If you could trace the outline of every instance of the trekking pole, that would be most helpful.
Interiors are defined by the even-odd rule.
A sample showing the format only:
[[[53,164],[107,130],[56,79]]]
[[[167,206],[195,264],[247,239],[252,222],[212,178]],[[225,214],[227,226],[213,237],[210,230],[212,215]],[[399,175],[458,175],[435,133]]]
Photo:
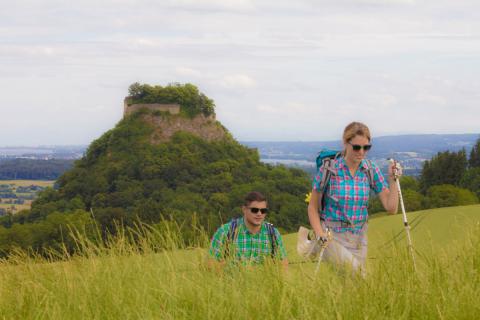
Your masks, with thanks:
[[[399,172],[398,174],[399,168],[396,166],[400,164],[393,159],[390,159],[390,162],[393,163],[393,168],[394,180],[396,181],[399,197],[401,207],[403,216],[403,221],[405,228],[407,236],[409,250],[411,254],[414,268],[415,271],[417,271],[415,258],[413,248],[410,232],[410,226],[408,223],[407,217],[406,213],[402,194],[400,185]]]
[[[321,251],[320,249],[317,265],[315,271],[315,275],[317,274],[322,260],[325,249],[328,247],[329,243],[331,240],[331,234],[328,228],[327,229],[327,241],[322,241],[321,247]],[[320,239],[319,241],[321,241]]]

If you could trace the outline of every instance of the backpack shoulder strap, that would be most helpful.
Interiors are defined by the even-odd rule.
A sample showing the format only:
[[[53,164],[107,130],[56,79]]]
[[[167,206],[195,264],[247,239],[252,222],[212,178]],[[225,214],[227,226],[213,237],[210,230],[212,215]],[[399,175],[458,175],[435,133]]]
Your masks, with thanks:
[[[375,186],[374,177],[374,169],[372,164],[370,160],[368,159],[366,159],[367,167],[366,173],[369,181],[370,189],[374,190]]]
[[[326,193],[329,183],[332,174],[336,174],[336,169],[334,168],[335,164],[335,160],[342,154],[339,151],[332,160],[332,158],[327,158],[323,159],[321,168],[322,167],[323,168],[322,177],[318,191],[319,193],[318,201],[319,201],[318,205],[319,211],[323,209],[325,204],[324,195]]]
[[[227,238],[228,242],[231,242],[235,240],[237,235],[237,231],[238,221],[237,219],[232,219],[230,223],[230,225],[229,230],[227,234]]]
[[[270,239],[271,247],[272,247],[271,251],[271,255],[272,259],[275,258],[276,252],[277,243],[277,239],[274,228],[273,224],[269,223],[265,223]]]

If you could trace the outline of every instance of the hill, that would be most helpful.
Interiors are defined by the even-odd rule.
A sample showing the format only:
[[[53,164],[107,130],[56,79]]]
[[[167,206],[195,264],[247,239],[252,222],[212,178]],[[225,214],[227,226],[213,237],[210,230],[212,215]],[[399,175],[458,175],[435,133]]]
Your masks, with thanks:
[[[185,113],[174,114],[143,109],[126,116],[113,128],[91,143],[83,157],[75,162],[74,166],[57,180],[58,189],[45,190],[32,205],[31,210],[13,216],[0,219],[0,246],[6,253],[15,245],[41,251],[50,246],[60,246],[65,240],[66,223],[82,229],[93,230],[93,225],[99,225],[104,236],[116,232],[118,225],[133,227],[140,222],[154,225],[164,220],[172,220],[183,226],[182,234],[191,238],[196,231],[190,226],[197,223],[209,233],[220,224],[239,214],[244,194],[255,189],[267,195],[270,203],[269,220],[284,230],[294,230],[297,226],[306,223],[304,196],[310,187],[308,175],[300,170],[275,167],[261,163],[256,149],[250,149],[235,141],[226,129],[212,117],[196,111],[204,109],[190,105]],[[67,241],[69,250],[74,250],[73,241]],[[177,102],[183,107],[181,101],[168,101]],[[176,90],[182,92],[177,85]]]

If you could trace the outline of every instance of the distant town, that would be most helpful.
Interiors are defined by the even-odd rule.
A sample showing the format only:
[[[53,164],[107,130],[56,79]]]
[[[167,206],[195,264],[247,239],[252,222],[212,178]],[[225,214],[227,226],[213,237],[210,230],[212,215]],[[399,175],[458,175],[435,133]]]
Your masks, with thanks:
[[[423,134],[421,135],[410,135],[388,136],[374,138],[372,142],[373,146],[368,157],[375,161],[383,168],[387,166],[387,159],[394,158],[401,161],[407,175],[419,175],[424,162],[439,152],[448,151],[458,151],[464,148],[468,153],[480,135],[480,134]],[[257,149],[263,162],[275,165],[280,164],[288,166],[301,168],[312,174],[315,170],[315,157],[321,149],[341,150],[341,141],[288,141],[284,142],[272,141],[242,141],[241,143],[251,148]],[[73,160],[81,158],[87,149],[86,145],[71,146],[0,147],[0,164],[5,161],[15,159],[46,160],[66,160],[70,165]]]

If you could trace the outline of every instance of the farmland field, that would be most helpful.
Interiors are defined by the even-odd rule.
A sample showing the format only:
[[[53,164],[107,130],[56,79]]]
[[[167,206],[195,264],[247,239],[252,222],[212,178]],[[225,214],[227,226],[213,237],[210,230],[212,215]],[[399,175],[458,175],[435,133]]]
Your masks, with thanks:
[[[19,186],[23,186],[23,187],[32,185],[44,187],[53,187],[53,186],[55,182],[54,180],[0,180],[0,184],[5,184]]]
[[[173,248],[178,245],[174,233],[159,235],[144,233],[141,249],[128,244],[126,235],[117,238],[107,247],[99,246],[80,240],[78,245],[84,248],[82,256],[72,257],[64,254],[61,262],[38,257],[32,258],[20,252],[0,263],[0,317],[11,319],[261,319],[476,319],[480,313],[480,304],[477,298],[480,293],[480,205],[429,210],[408,214],[413,226],[412,235],[417,252],[418,272],[414,271],[405,247],[406,243],[400,215],[372,219],[369,228],[371,251],[366,279],[323,263],[317,276],[313,274],[314,263],[301,261],[295,254],[295,234],[286,235],[285,240],[292,264],[286,273],[274,265],[250,268],[228,268],[223,271],[210,271],[205,266],[205,240],[198,242],[204,245],[189,250],[171,249],[159,253],[152,250],[153,245],[160,243]]]
[[[22,210],[30,208],[32,200],[36,198],[38,192],[47,187],[53,187],[55,181],[33,180],[0,180],[0,213],[4,214],[7,212],[11,212],[14,214]]]

